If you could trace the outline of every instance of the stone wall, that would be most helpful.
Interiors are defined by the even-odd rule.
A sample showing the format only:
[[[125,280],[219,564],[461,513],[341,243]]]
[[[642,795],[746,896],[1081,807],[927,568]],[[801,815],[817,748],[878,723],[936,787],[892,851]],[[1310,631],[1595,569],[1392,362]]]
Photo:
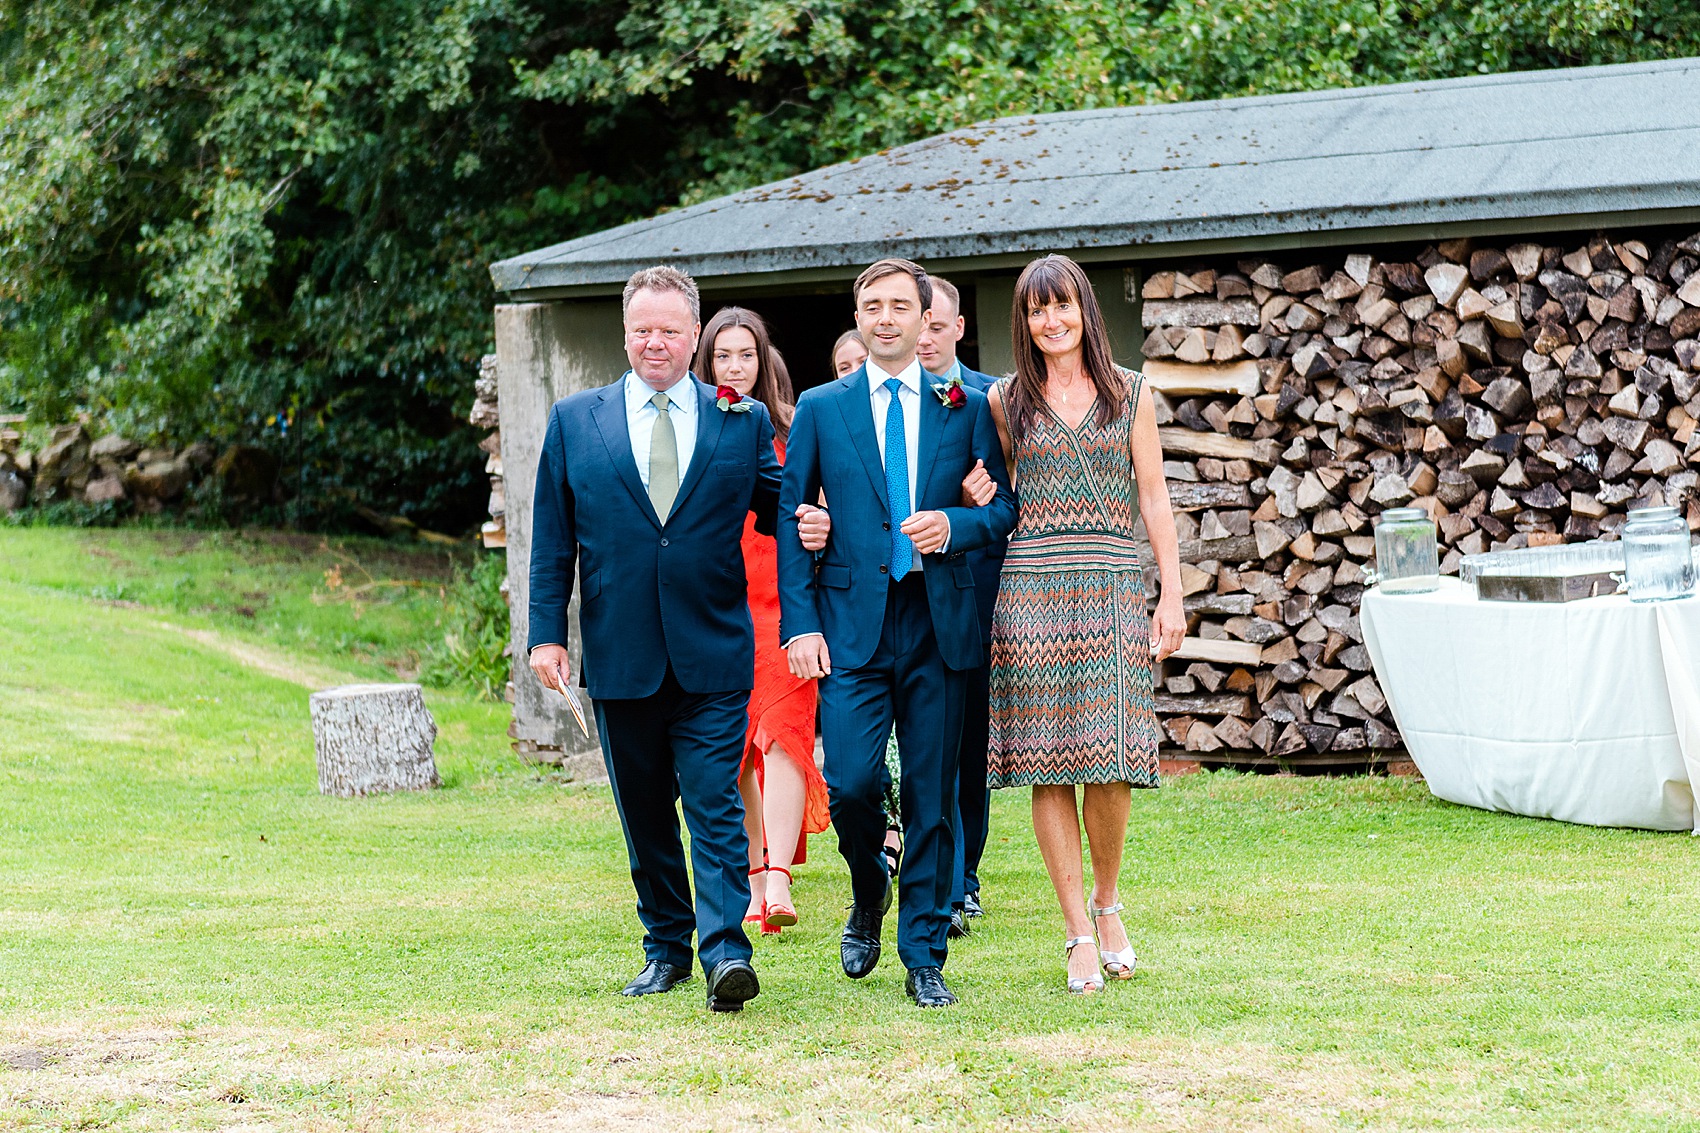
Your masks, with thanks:
[[[113,433],[93,438],[82,423],[54,427],[43,442],[31,445],[20,429],[23,420],[13,417],[0,422],[0,515],[27,507],[63,503],[126,505],[141,514],[156,514],[182,501],[193,486],[214,476],[226,500],[271,501],[279,469],[278,459],[267,450],[248,446],[231,446],[222,451],[204,440],[182,448],[146,447]]]

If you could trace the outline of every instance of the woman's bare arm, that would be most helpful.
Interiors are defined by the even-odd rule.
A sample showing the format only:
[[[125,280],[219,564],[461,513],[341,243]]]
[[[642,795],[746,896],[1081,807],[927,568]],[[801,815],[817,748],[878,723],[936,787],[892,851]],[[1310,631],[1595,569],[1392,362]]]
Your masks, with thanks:
[[[1152,648],[1158,662],[1164,659],[1180,647],[1185,634],[1185,618],[1182,602],[1178,538],[1163,469],[1163,458],[1151,393],[1142,382],[1130,435],[1131,456],[1142,515],[1160,578],[1159,601],[1152,620]]]
[[[988,392],[988,402],[998,433],[1004,454],[1007,471],[1013,486],[1016,479],[1016,467],[1010,430],[1001,396],[1002,383],[1000,382]]]

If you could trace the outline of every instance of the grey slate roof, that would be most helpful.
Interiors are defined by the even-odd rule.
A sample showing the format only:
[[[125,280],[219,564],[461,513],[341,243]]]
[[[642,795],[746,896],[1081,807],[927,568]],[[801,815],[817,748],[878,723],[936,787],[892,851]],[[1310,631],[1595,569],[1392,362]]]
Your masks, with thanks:
[[[1511,74],[1311,93],[1052,114],[992,121],[518,256],[490,267],[496,289],[514,294],[604,292],[641,265],[675,263],[707,283],[729,275],[771,280],[844,275],[885,254],[955,266],[965,259],[1068,250],[1154,255],[1165,245],[1222,246],[1300,233],[1379,230],[1546,218],[1569,220],[1646,213],[1672,220],[1700,216],[1700,59]]]

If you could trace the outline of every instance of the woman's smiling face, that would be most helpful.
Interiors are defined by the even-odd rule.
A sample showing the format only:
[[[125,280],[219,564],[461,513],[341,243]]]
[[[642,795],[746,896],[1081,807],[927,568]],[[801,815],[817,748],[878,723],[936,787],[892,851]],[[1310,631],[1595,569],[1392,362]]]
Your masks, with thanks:
[[[1027,320],[1032,340],[1047,357],[1065,357],[1080,350],[1083,342],[1083,318],[1078,300],[1068,296],[1057,296],[1041,305],[1029,306]]]

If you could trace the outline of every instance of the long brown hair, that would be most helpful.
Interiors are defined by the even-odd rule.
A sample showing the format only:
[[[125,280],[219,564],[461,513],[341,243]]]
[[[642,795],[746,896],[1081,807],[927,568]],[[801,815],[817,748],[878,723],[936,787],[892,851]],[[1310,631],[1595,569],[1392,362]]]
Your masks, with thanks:
[[[718,385],[713,369],[713,353],[716,340],[725,329],[742,327],[750,331],[757,345],[757,378],[750,395],[766,405],[777,434],[783,442],[787,437],[794,414],[795,394],[788,370],[780,354],[773,346],[764,321],[754,312],[738,306],[721,308],[711,319],[701,335],[694,368],[699,379],[711,385]]]
[[[1015,284],[1011,323],[1015,375],[1007,399],[1007,416],[1014,434],[1021,437],[1045,401],[1046,359],[1028,328],[1028,312],[1054,301],[1074,302],[1082,314],[1082,364],[1097,390],[1096,420],[1101,429],[1121,414],[1128,390],[1115,365],[1102,312],[1087,276],[1074,260],[1056,253],[1030,261]]]

